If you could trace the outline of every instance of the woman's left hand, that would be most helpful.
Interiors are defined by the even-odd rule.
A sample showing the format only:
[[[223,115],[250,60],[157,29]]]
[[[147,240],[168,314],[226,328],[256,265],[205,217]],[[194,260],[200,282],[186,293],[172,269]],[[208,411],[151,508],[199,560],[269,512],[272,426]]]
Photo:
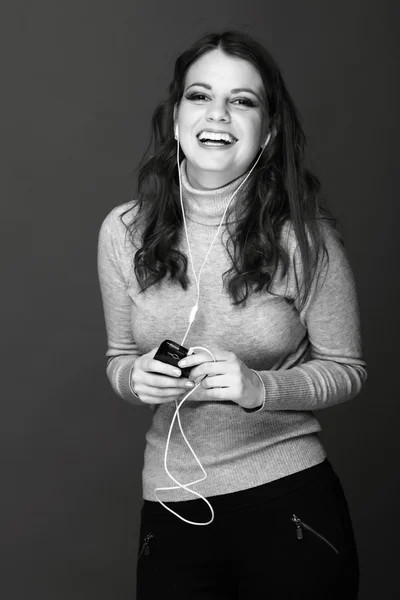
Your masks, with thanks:
[[[204,400],[234,401],[245,409],[254,409],[262,406],[264,399],[264,387],[257,374],[247,367],[233,352],[210,348],[216,359],[216,363],[207,352],[199,350],[178,362],[179,367],[191,368],[189,379],[193,381],[203,378],[200,384],[204,391]]]

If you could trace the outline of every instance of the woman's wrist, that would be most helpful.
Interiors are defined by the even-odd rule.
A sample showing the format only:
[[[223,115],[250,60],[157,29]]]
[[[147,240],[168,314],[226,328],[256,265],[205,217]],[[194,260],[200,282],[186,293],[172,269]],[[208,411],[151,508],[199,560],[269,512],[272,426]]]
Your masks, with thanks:
[[[135,397],[140,400],[140,398],[139,396],[134,389],[133,381],[132,378],[134,367],[134,362],[129,372],[129,380],[128,385],[129,383],[129,388],[134,397]]]
[[[260,386],[259,384],[260,393],[259,400],[256,406],[252,408],[246,408],[242,407],[244,411],[249,413],[261,411],[264,408],[266,396],[264,383],[261,377],[257,372],[252,369],[250,370],[258,376]]]

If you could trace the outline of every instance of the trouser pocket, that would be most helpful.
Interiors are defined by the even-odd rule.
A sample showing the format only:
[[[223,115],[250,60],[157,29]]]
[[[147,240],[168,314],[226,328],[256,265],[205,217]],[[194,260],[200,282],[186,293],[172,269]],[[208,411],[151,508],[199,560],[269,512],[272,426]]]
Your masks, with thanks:
[[[296,525],[296,530],[297,540],[304,540],[304,530],[315,536],[321,540],[322,542],[326,544],[338,555],[339,551],[334,544],[333,544],[323,535],[308,524],[301,520],[297,515],[293,514],[292,518],[292,522]]]
[[[139,550],[137,561],[138,559],[138,562],[144,552],[147,557],[150,553],[150,549],[151,541],[154,537],[153,533],[149,533],[145,535],[143,542]]]
[[[357,557],[346,504],[339,484],[335,477],[324,477],[292,490],[276,499],[242,511],[239,534],[232,537],[232,545],[239,558],[235,562],[240,578],[240,600],[261,597],[267,581],[269,598],[302,598],[332,600],[353,599],[357,598],[358,576]]]

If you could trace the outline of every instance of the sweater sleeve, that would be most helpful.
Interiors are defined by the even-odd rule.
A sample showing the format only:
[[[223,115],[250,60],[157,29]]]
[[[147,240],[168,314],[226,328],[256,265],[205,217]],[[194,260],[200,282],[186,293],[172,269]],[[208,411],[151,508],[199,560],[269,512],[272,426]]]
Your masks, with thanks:
[[[107,360],[106,373],[113,389],[118,396],[134,404],[143,405],[140,401],[132,392],[129,385],[131,370],[135,361],[140,355],[132,333],[131,320],[131,300],[127,291],[128,285],[128,271],[126,253],[124,254],[125,225],[119,220],[117,207],[108,214],[101,225],[98,238],[98,275],[102,299],[108,346],[106,353]]]
[[[267,410],[315,410],[324,408],[350,400],[358,394],[367,378],[366,363],[362,357],[359,309],[355,282],[351,267],[341,239],[335,231],[325,225],[324,230],[324,239],[330,260],[323,265],[319,258],[316,276],[313,281],[310,295],[306,304],[300,312],[300,318],[307,331],[309,343],[308,354],[309,360],[299,365],[286,369],[256,371],[263,382],[265,390],[264,404],[255,412]],[[295,267],[301,276],[300,249],[292,243],[289,252],[291,268]],[[299,308],[297,299],[294,305]]]

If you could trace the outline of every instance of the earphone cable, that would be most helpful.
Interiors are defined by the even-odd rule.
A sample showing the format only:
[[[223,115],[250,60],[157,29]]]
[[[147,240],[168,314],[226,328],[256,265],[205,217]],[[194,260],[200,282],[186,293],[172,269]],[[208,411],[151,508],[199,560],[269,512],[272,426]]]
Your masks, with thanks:
[[[181,423],[179,409],[186,400],[200,385],[201,380],[195,387],[186,394],[179,405],[175,399],[176,409],[169,429],[164,457],[164,468],[170,478],[179,485],[168,487],[159,487],[154,490],[157,500],[170,512],[188,524],[199,525],[209,525],[214,519],[214,511],[210,503],[204,496],[193,490],[189,489],[190,486],[205,480],[207,475],[204,469],[184,433]],[[182,484],[174,478],[167,468],[167,456],[169,444],[175,418],[177,418],[180,430],[186,443],[204,474],[203,478],[186,484]],[[212,516],[210,521],[201,523],[190,521],[181,516],[170,508],[158,498],[156,491],[178,489],[180,488],[185,489],[205,501],[210,508]],[[177,161],[180,189],[180,198],[185,231],[188,248],[197,290],[196,304],[192,307],[189,320],[189,325],[181,343],[183,345],[196,315],[199,306],[200,292],[200,281],[201,273],[222,225],[226,212],[231,201],[240,188],[246,181],[255,167],[270,138],[270,133],[257,160],[243,181],[234,192],[226,206],[216,233],[209,248],[199,272],[199,277],[196,276],[189,240],[183,203],[180,167],[179,158],[179,148],[178,131],[177,134]],[[202,349],[209,353],[212,357],[214,362],[217,360],[209,349],[198,346],[189,348],[189,354],[195,349]]]

